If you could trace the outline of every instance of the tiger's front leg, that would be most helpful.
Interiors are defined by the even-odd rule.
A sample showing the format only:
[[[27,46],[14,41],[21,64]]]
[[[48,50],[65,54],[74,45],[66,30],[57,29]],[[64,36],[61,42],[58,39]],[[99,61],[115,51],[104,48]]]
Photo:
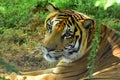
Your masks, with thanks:
[[[23,75],[29,75],[33,76],[45,74],[52,73],[54,68],[50,68],[43,70],[39,70],[27,72],[19,72]]]
[[[14,73],[13,73],[9,75],[7,74],[3,74],[1,75],[0,73],[0,80],[2,79],[3,80],[3,79],[14,80],[63,80],[61,79],[60,78],[60,77],[51,73],[50,74],[46,74],[34,76],[26,75],[18,75]]]
[[[0,80],[2,79],[3,80],[5,77],[5,79],[14,80],[56,80],[60,79],[61,80],[60,78],[61,77],[53,73],[53,69],[55,68],[51,68],[49,69],[42,70],[27,72],[21,72],[21,75],[15,74],[17,73],[5,74],[0,74]]]

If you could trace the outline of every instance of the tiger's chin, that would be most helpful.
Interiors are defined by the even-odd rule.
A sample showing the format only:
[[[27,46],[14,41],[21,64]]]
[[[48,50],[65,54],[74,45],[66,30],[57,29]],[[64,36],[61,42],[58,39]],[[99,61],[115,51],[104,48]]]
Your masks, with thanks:
[[[45,59],[50,62],[55,62],[61,59],[63,54],[62,52],[49,51],[45,48],[42,48],[42,51]]]
[[[62,57],[63,56],[59,56],[53,55],[49,53],[45,54],[44,53],[44,57],[47,61],[51,62],[54,62],[59,61]]]

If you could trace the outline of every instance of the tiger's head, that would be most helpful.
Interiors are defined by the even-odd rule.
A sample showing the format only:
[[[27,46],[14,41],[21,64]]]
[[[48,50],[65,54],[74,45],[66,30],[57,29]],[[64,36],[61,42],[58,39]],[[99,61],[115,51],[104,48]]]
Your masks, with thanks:
[[[91,19],[87,16],[77,12],[73,10],[60,10],[52,5],[50,5],[47,7],[50,12],[50,13],[46,19],[45,24],[46,32],[45,37],[43,41],[43,47],[42,51],[44,54],[45,59],[49,61],[55,61],[61,59],[62,59],[66,62],[69,63],[79,59],[80,58],[85,54],[87,48],[88,42],[91,38],[93,35],[93,34],[95,27],[95,23],[93,19]]]

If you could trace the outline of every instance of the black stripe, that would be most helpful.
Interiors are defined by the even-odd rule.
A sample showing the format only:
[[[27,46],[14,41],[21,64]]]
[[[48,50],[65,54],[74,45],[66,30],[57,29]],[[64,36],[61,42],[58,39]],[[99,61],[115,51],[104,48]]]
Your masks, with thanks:
[[[73,71],[69,71],[65,72],[61,72],[59,73],[51,72],[54,74],[65,74],[75,72]]]
[[[80,14],[79,15],[79,16],[81,20],[84,19],[84,16]]]
[[[50,54],[46,54],[46,56],[52,59],[58,60],[62,55],[58,54],[60,55],[55,55],[51,56]]]
[[[71,20],[66,20],[68,21],[68,25],[69,23],[72,27],[72,23]]]
[[[104,39],[106,35],[106,33],[105,31],[102,37],[102,39]]]
[[[60,20],[62,19],[63,20],[67,19],[67,17],[63,16],[59,17],[56,18]]]
[[[104,29],[101,34],[103,34],[102,39],[103,37],[103,40],[106,35],[106,31],[107,27],[105,26],[104,25]]]
[[[50,18],[48,18],[46,22],[46,25],[48,21],[52,19]]]
[[[80,13],[79,16],[78,16],[80,20],[83,20],[84,19],[82,15]]]
[[[76,31],[77,33],[77,28],[75,26],[73,34],[73,39],[75,36]]]
[[[73,25],[68,24],[67,25],[69,28]]]
[[[75,23],[74,16],[71,16],[71,20],[74,25]]]
[[[57,15],[60,17],[61,16],[68,16],[68,14],[61,13]]]
[[[74,18],[76,21],[81,20],[81,19],[79,15],[75,14],[74,17]]]
[[[59,12],[58,17],[63,17],[67,18],[71,16],[71,14],[60,13]],[[65,17],[66,16],[68,17]]]
[[[104,47],[106,48],[102,55],[101,55],[100,59],[104,57],[106,56],[104,55],[107,55],[111,50],[112,52],[112,48],[110,44],[109,44],[108,48]]]
[[[71,68],[73,66],[69,66],[59,65],[55,66],[58,67],[62,67],[67,68]]]
[[[79,40],[79,44],[80,44],[81,44],[83,36],[82,35],[82,31],[80,31],[81,38]],[[80,49],[80,45],[79,46]]]
[[[46,54],[47,57],[52,58],[53,58],[50,54]]]
[[[113,41],[115,41],[120,38],[120,35],[118,33],[114,33],[114,34],[111,39],[115,39],[114,38],[116,39]]]
[[[69,78],[79,76],[82,74],[86,73],[88,70],[87,68],[86,70],[85,70],[82,72],[78,74],[66,76],[63,78]]]
[[[114,30],[110,29],[109,33],[113,33],[111,32]]]
[[[76,27],[80,30],[81,30],[80,27],[76,21]]]
[[[119,38],[115,36],[111,39],[115,39],[114,40],[115,43],[118,39]],[[119,40],[119,42],[120,42],[120,41]]]

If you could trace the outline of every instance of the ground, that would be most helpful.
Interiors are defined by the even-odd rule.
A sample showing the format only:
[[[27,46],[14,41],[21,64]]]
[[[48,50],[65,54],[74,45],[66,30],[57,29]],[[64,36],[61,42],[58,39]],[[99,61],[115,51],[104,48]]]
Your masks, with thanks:
[[[21,71],[29,71],[33,70],[44,69],[46,68],[55,66],[56,63],[50,63],[46,61],[43,57],[41,50],[40,53],[34,53],[32,52],[38,48],[41,49],[41,40],[42,40],[44,36],[43,37],[45,30],[44,32],[44,28],[43,26],[39,26],[35,29],[37,30],[32,31],[27,28],[26,30],[26,28],[14,29],[8,29],[4,31],[2,35],[0,35],[0,73],[9,72],[16,71],[14,72]]]

